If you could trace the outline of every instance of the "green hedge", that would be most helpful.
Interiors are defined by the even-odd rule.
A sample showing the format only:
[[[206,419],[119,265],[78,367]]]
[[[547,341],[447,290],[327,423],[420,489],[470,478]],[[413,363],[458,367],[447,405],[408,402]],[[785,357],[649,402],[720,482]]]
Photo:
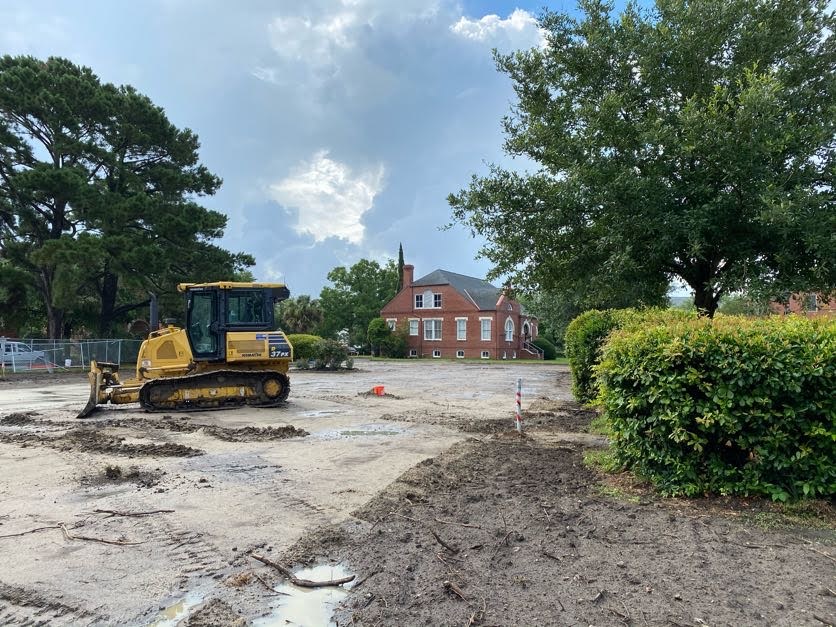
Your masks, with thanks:
[[[321,341],[321,337],[315,335],[303,334],[291,334],[286,336],[293,347],[293,356],[295,360],[308,360],[317,358],[317,344]]]
[[[733,494],[766,494],[777,500],[809,496],[833,497],[836,487],[836,320],[809,320],[792,316],[763,319],[723,317],[615,331],[607,342],[596,374],[601,384],[600,399],[613,433],[613,445],[617,460],[651,480],[666,495]]]
[[[665,309],[622,309],[618,310],[589,310],[572,320],[568,326],[565,336],[565,350],[571,370],[572,376],[573,393],[579,402],[586,403],[592,402],[598,396],[598,385],[596,381],[594,369],[600,360],[601,350],[609,334],[616,329],[655,324],[673,323],[696,318],[696,313],[683,310]]]
[[[533,340],[530,342],[542,350],[544,353],[544,360],[554,360],[557,356],[557,350],[554,344],[546,338],[541,336]]]

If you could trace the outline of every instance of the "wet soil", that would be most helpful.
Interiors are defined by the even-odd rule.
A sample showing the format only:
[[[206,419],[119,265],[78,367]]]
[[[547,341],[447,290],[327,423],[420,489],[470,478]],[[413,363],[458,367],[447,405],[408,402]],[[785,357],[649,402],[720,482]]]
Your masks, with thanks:
[[[213,599],[201,605],[186,619],[182,623],[182,627],[216,627],[220,626],[231,627],[244,627],[248,622],[242,617],[229,605],[218,599]]]
[[[769,532],[745,523],[741,513],[770,507],[762,501],[707,499],[695,501],[661,500],[649,493],[612,498],[602,495],[603,478],[584,465],[581,446],[545,443],[536,438],[505,431],[487,439],[470,439],[411,469],[354,514],[356,520],[311,533],[284,556],[286,562],[336,561],[350,567],[360,582],[334,615],[338,625],[422,624],[443,625],[741,625],[745,624],[818,625],[836,622],[836,596],[833,569],[836,513],[831,505],[822,504],[830,529],[793,528]]]
[[[64,452],[97,453],[125,456],[190,457],[202,455],[204,451],[176,443],[125,443],[125,438],[106,434],[92,428],[77,428],[56,436],[39,432],[8,432],[0,433],[0,442],[18,445],[22,447],[41,446],[55,449]]]
[[[521,412],[525,430],[539,430],[578,433],[588,433],[591,420],[596,416],[596,412],[571,401],[541,398],[532,401],[529,407]],[[447,411],[425,412],[406,411],[402,413],[386,413],[381,418],[385,420],[439,425],[457,429],[468,433],[493,434],[505,432],[514,425],[513,418],[488,418],[476,415],[467,415],[452,408]]]
[[[358,575],[334,617],[339,625],[618,625],[822,625],[836,618],[834,505],[822,502],[815,526],[802,520],[774,526],[774,507],[766,501],[738,499],[664,500],[629,475],[600,475],[583,464],[583,458],[608,445],[605,438],[588,433],[592,413],[570,402],[568,369],[551,365],[418,362],[369,362],[364,370],[338,377],[312,372],[294,372],[294,393],[285,407],[167,416],[123,408],[103,410],[86,421],[73,419],[85,399],[84,386],[34,387],[31,395],[0,387],[1,412],[23,415],[0,418],[0,537],[0,624],[140,624],[241,625],[241,620],[263,624],[327,625],[333,602],[320,602],[307,618],[293,618],[283,576],[248,557],[254,551],[289,567],[309,566]],[[206,454],[182,457],[125,456],[125,446],[173,443]],[[517,378],[523,377],[524,436],[513,432],[513,394]],[[362,392],[380,384],[397,399],[366,396]],[[79,537],[135,541],[121,547]],[[63,522],[78,539],[67,539],[55,525]],[[130,515],[95,514],[96,509]]]
[[[249,426],[238,428],[229,428],[220,426],[191,422],[191,417],[174,418],[168,415],[164,415],[162,420],[140,418],[120,419],[107,419],[98,423],[103,426],[150,430],[151,429],[164,430],[181,433],[192,433],[202,430],[208,435],[227,442],[246,442],[280,440],[290,438],[305,437],[310,435],[307,431],[288,425],[277,427],[257,427]]]
[[[149,432],[161,430],[183,433],[202,432],[224,442],[246,442],[271,441],[309,436],[308,432],[290,425],[261,427],[249,426],[234,428],[192,422],[189,417],[173,418],[167,415],[161,420],[145,418],[119,418],[80,422],[40,419],[37,412],[11,413],[0,419],[0,426],[26,428],[22,430],[0,432],[0,442],[14,444],[24,447],[43,446],[63,451],[138,456],[190,457],[204,454],[202,450],[176,443],[125,443],[125,437],[104,433],[105,428],[126,428],[142,432],[144,437]]]

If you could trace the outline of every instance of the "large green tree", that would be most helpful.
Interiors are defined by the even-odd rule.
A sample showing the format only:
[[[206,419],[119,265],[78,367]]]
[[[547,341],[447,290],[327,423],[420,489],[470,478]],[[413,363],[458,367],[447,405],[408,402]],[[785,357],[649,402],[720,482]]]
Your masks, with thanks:
[[[33,58],[4,56],[0,61],[0,253],[12,266],[27,272],[44,305],[49,337],[61,337],[68,318],[95,303],[98,310],[93,325],[100,334],[108,335],[115,320],[147,302],[147,290],[172,291],[177,280],[226,279],[254,261],[247,255],[232,255],[212,242],[223,234],[227,217],[198,205],[197,198],[215,193],[222,182],[198,161],[199,138],[190,130],[180,130],[168,120],[163,110],[130,87],[102,83],[91,70],[56,57],[44,61]]]
[[[577,300],[604,300],[607,292],[634,293],[635,302],[655,301],[670,280],[681,280],[693,289],[696,307],[712,316],[722,295],[733,292],[829,291],[836,287],[836,210],[833,183],[836,166],[836,21],[823,0],[659,0],[647,11],[631,3],[619,16],[606,1],[580,0],[581,18],[546,11],[539,20],[547,41],[544,47],[495,57],[499,69],[511,78],[518,100],[504,121],[506,152],[536,166],[526,174],[493,166],[487,176],[473,178],[469,188],[449,197],[455,219],[488,238],[482,254],[494,263],[494,274],[514,275],[516,283],[574,295]]]
[[[327,276],[332,285],[323,288],[320,295],[320,302],[323,312],[322,335],[335,337],[336,333],[344,329],[349,330],[349,341],[353,344],[362,344],[366,343],[368,326],[371,320],[379,316],[381,308],[395,295],[398,282],[396,263],[392,259],[382,266],[374,260],[362,259],[349,268],[337,267],[330,271]]]

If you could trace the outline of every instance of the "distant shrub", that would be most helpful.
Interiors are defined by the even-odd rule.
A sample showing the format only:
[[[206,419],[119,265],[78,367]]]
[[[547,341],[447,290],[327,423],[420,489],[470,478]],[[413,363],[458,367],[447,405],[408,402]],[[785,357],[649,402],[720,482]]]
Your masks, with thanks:
[[[622,309],[618,310],[589,310],[578,316],[568,325],[565,337],[565,349],[572,375],[572,391],[579,402],[586,403],[592,402],[599,393],[594,369],[600,360],[601,350],[608,336],[613,330],[621,328],[631,328],[635,326],[673,323],[685,320],[696,319],[696,312],[672,309]]]
[[[557,350],[554,344],[546,338],[541,336],[531,341],[532,344],[544,351],[544,360],[554,360],[557,356]]]
[[[764,494],[781,501],[799,497],[832,497],[836,492],[836,394],[836,321],[792,317],[763,319],[729,317],[640,326],[615,332],[606,343],[596,375],[601,384],[600,399],[611,428],[613,447],[619,462],[651,480],[665,495],[700,495],[706,492],[743,495]]]
[[[310,360],[306,359],[297,359],[293,362],[297,369],[304,370],[308,370],[310,367]]]
[[[334,370],[339,369],[340,365],[348,358],[348,348],[339,341],[331,339],[321,339],[316,343],[315,350],[316,369],[330,369]]]
[[[408,347],[409,329],[407,321],[401,321],[385,340],[382,346],[384,354],[389,357],[400,358],[405,358],[408,354]]]
[[[293,355],[296,360],[309,360],[316,358],[316,344],[323,339],[319,336],[306,334],[291,334],[286,337],[293,347]]]

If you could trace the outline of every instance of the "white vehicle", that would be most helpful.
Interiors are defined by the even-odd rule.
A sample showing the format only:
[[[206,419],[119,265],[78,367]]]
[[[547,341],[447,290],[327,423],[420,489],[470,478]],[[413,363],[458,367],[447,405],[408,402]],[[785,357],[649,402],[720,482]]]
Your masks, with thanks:
[[[3,365],[13,365],[28,366],[37,362],[46,363],[45,352],[40,350],[33,350],[31,346],[25,343],[17,341],[7,340],[0,338],[0,345],[2,352],[0,356]]]

